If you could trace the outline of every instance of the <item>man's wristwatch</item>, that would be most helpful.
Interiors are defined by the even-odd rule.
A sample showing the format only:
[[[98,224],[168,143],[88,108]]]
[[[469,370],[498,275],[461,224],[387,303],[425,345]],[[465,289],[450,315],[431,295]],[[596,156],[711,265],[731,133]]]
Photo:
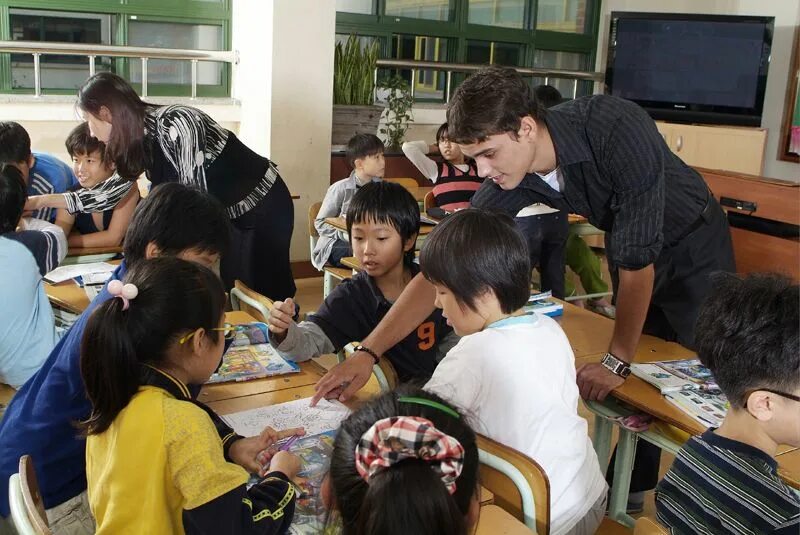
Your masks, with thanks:
[[[623,378],[627,378],[631,374],[631,369],[629,364],[617,358],[610,353],[606,353],[606,355],[602,358],[601,363],[603,366],[616,375]]]
[[[374,364],[378,364],[380,359],[378,355],[372,350],[360,344],[354,348],[354,352],[362,351],[367,353],[368,354],[373,358],[374,362]]]

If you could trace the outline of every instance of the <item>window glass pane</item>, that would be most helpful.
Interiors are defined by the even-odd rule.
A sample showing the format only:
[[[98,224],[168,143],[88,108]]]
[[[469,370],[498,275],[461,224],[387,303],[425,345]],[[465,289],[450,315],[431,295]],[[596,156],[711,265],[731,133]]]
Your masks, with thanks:
[[[451,20],[451,11],[450,0],[386,0],[385,14],[387,15],[407,17],[441,21],[447,21]]]
[[[369,45],[378,38],[374,36],[357,35],[358,42],[362,50]],[[349,37],[349,34],[336,33],[335,36],[335,43],[338,44],[346,45]]]
[[[521,65],[523,52],[522,45],[519,44],[469,40],[467,43],[467,63],[474,64],[494,64],[512,66],[516,66]]]
[[[374,4],[373,0],[336,0],[336,12],[343,12],[363,14],[374,14],[374,10],[373,8]]]
[[[11,9],[9,18],[11,39],[16,40],[75,43],[84,44],[111,44],[112,15],[16,9]],[[77,56],[45,54],[40,57],[41,88],[50,89],[76,89],[87,79],[89,72],[89,62],[87,56]],[[11,54],[12,88],[34,88],[34,79],[33,56],[29,54]],[[111,69],[111,58],[99,57],[95,61],[95,67],[98,71]]]
[[[447,39],[427,36],[403,35],[393,35],[391,57],[395,59],[401,59],[427,61],[447,61]],[[414,87],[414,96],[418,99],[443,99],[446,82],[446,75],[445,71],[423,70],[417,70],[415,74]],[[411,69],[398,71],[400,75],[411,84]],[[381,72],[380,77],[391,74]]]
[[[587,0],[537,0],[537,10],[536,29],[541,30],[576,33],[584,33],[586,29]]]
[[[524,28],[525,0],[469,0],[468,7],[468,22],[471,24],[478,24],[520,29]]]
[[[223,50],[223,32],[221,26],[211,25],[129,20],[129,45],[134,46],[202,50]],[[150,59],[148,63],[148,84],[166,84],[191,85],[191,61]],[[198,85],[222,85],[224,63],[201,61],[198,64]],[[130,63],[130,81],[134,83],[142,83],[141,61],[134,59]]]
[[[568,70],[586,70],[588,63],[588,55],[579,53],[544,50],[536,50],[534,56],[534,67],[543,68],[552,68]],[[575,82],[571,79],[549,77],[546,81],[545,77],[533,78],[533,84],[538,85],[546,83],[558,89],[564,98],[568,99],[572,98],[575,87]],[[592,85],[590,82],[580,81],[577,86],[577,96],[582,96],[592,94]]]

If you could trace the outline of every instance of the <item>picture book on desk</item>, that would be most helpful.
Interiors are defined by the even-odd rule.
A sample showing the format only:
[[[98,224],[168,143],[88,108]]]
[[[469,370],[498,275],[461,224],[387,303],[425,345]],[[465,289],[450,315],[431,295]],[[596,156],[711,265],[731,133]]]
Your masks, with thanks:
[[[302,468],[295,481],[299,486],[302,492],[297,501],[295,513],[289,533],[295,535],[306,535],[322,533],[325,526],[327,514],[321,500],[320,489],[323,478],[327,472],[336,432],[342,420],[350,414],[349,409],[338,401],[322,400],[314,407],[309,407],[310,397],[269,406],[261,407],[223,416],[224,420],[241,436],[253,436],[259,433],[268,425],[276,429],[285,429],[295,427],[304,427],[307,436],[299,438],[289,447],[289,451],[300,457]],[[258,482],[258,477],[252,477],[249,484]]]
[[[664,394],[664,397],[671,403],[697,421],[708,427],[719,427],[724,419],[727,412],[728,402],[724,394],[720,390],[712,391],[707,391],[690,389],[686,389],[675,392]]]
[[[698,359],[684,359],[686,360],[664,361],[630,365],[633,374],[659,389],[662,394],[680,391],[686,389],[709,391],[720,391],[709,369],[702,364]]]
[[[265,323],[255,322],[243,326],[242,330],[237,331],[231,346],[225,354],[219,369],[211,377],[207,382],[209,384],[236,381],[243,381],[284,374],[300,372],[300,368],[296,363],[286,360],[273,348],[267,343],[267,327]]]
[[[534,312],[553,317],[563,315],[563,305],[552,299],[552,293],[549,291],[541,293],[535,294],[531,296],[526,304],[522,309],[526,312]]]

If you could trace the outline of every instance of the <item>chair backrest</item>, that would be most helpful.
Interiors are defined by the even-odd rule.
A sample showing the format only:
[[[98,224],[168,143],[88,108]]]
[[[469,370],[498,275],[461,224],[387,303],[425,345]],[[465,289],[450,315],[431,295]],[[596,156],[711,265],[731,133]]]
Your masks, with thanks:
[[[313,203],[309,206],[308,219],[308,229],[310,240],[310,251],[313,256],[313,250],[319,237],[318,233],[315,226],[315,220],[321,208],[322,202],[318,201],[318,202]]]
[[[645,516],[644,516],[637,519],[634,529],[634,535],[667,535],[669,532],[653,519]]]
[[[269,312],[274,302],[270,299],[251,289],[238,279],[234,281],[234,287],[231,291],[231,305],[234,310],[240,310],[246,312],[254,317],[260,322],[268,323]]]
[[[417,180],[413,178],[385,178],[384,181],[397,183],[401,185],[407,189],[411,189],[419,187]]]
[[[22,535],[34,534],[39,535],[48,535],[52,533],[50,529],[31,458],[26,454],[19,459],[19,474],[13,474],[9,479],[9,502],[11,513],[11,519],[18,532]]]
[[[427,212],[429,208],[436,207],[436,203],[434,195],[432,191],[429,191],[425,196],[423,202],[423,209]]]
[[[550,520],[549,479],[539,464],[531,458],[512,448],[481,435],[478,435],[478,442],[480,461],[480,483],[494,494],[495,503],[525,523],[526,526],[540,535],[548,535]]]

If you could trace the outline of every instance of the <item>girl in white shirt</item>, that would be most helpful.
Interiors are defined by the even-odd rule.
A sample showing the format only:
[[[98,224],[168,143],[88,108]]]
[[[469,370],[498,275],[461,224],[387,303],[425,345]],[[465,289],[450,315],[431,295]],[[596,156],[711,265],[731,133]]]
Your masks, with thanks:
[[[471,209],[458,212],[444,220],[427,238],[420,259],[422,273],[436,288],[436,303],[461,339],[440,363],[425,388],[449,400],[473,417],[476,431],[528,455],[542,466],[550,481],[551,535],[595,533],[605,512],[607,487],[589,437],[586,421],[577,414],[578,392],[573,352],[563,331],[553,319],[523,310],[530,293],[530,267],[525,243],[508,216]],[[462,262],[452,262],[454,251],[461,251],[469,257]]]

